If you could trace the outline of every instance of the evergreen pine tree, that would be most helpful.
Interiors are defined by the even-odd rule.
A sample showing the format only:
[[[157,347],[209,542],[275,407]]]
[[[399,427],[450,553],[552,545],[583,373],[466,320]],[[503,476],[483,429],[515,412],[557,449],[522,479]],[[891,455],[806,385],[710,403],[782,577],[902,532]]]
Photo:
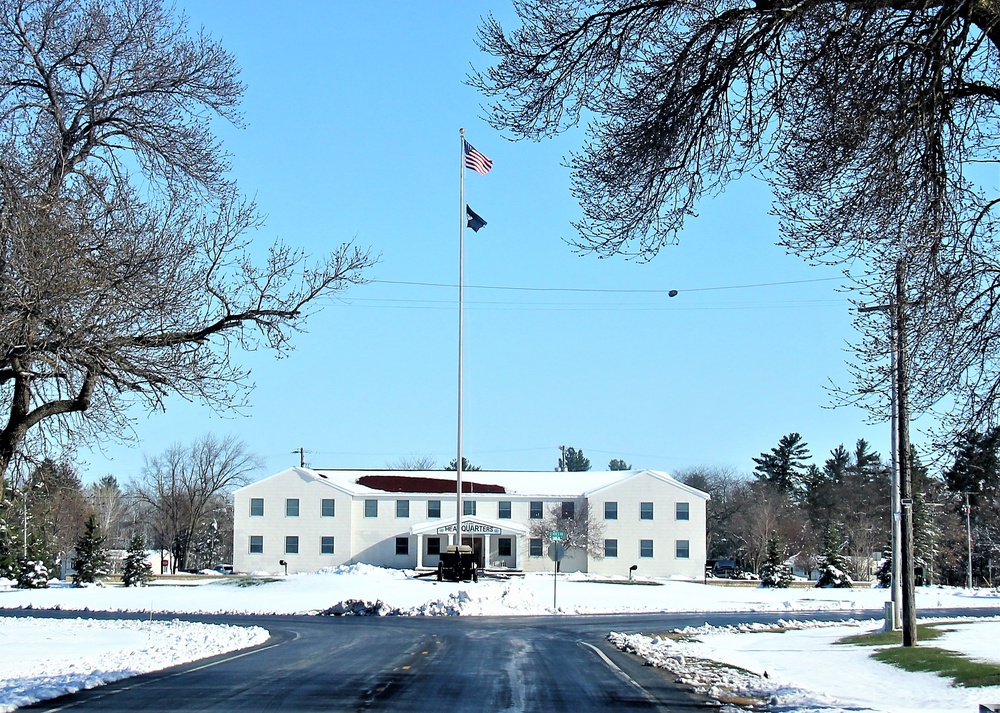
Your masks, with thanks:
[[[578,472],[589,471],[591,468],[591,463],[589,459],[585,457],[582,450],[578,450],[572,447],[567,447],[564,452],[564,457],[560,462],[558,470],[563,470],[571,472]]]
[[[882,558],[877,567],[874,573],[878,587],[883,588],[889,588],[892,583],[892,567],[893,565],[891,544],[887,544],[883,549],[882,554]]]
[[[481,467],[471,464],[463,455],[462,460],[462,468],[463,472],[472,472],[481,471]],[[457,458],[453,458],[445,469],[451,471],[457,471]]]
[[[16,552],[16,542],[14,534],[7,521],[7,511],[0,513],[0,578],[14,580],[18,571],[18,566]]]
[[[760,578],[762,587],[787,588],[793,579],[791,568],[785,563],[784,550],[777,533],[773,530],[768,538],[766,558],[760,569]]]
[[[913,536],[915,565],[923,568],[923,580],[926,585],[933,584],[937,579],[937,564],[940,546],[943,536],[939,512],[939,508],[945,508],[947,502],[939,499],[942,494],[943,483],[939,480],[931,478],[927,467],[922,464],[915,449],[911,445],[911,455],[910,459],[913,500]]]
[[[153,575],[152,568],[146,557],[144,540],[140,533],[135,533],[129,543],[127,552],[123,567],[123,575],[122,579],[124,586],[128,587],[145,585],[152,580]]]
[[[627,471],[632,470],[632,465],[627,463],[621,459],[613,459],[609,462],[608,471]]]
[[[780,491],[794,498],[800,496],[803,488],[803,483],[807,470],[807,461],[810,456],[807,443],[803,441],[801,434],[793,432],[782,437],[777,447],[771,449],[771,453],[761,453],[760,458],[752,458],[756,464],[754,473],[758,479],[776,487]]]
[[[851,587],[853,583],[847,573],[847,563],[841,552],[840,534],[836,526],[831,524],[827,529],[823,551],[820,555],[818,565],[820,576],[815,586],[822,588],[832,588]]]
[[[75,545],[76,557],[72,563],[75,571],[74,584],[80,586],[97,581],[99,576],[107,574],[108,566],[108,559],[104,536],[100,531],[100,527],[96,515],[92,513],[86,520],[83,533]]]
[[[48,584],[49,576],[48,569],[42,558],[36,556],[30,550],[27,557],[18,558],[17,587],[27,589],[48,588]]]

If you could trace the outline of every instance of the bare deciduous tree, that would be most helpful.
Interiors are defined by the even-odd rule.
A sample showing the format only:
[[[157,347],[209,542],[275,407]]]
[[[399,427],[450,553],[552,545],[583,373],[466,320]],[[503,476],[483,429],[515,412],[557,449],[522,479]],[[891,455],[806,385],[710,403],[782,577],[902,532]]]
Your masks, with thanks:
[[[737,523],[735,517],[747,504],[752,497],[751,483],[746,476],[740,475],[735,469],[719,466],[699,466],[679,471],[674,474],[678,481],[707,493],[711,496],[706,505],[706,551],[709,558],[731,558],[735,556],[741,540],[735,529]]]
[[[133,400],[157,409],[171,393],[226,408],[244,403],[249,386],[246,372],[232,361],[232,351],[263,346],[282,352],[318,299],[362,280],[361,271],[375,262],[369,254],[348,243],[314,263],[301,252],[276,242],[257,263],[246,233],[260,226],[263,218],[227,177],[228,159],[210,128],[215,116],[239,123],[238,107],[243,90],[233,56],[202,32],[190,32],[185,19],[158,0],[0,0],[0,410],[0,476],[16,457],[76,438],[92,441],[127,435],[126,405]]]
[[[767,557],[768,540],[775,531],[781,540],[788,543],[793,552],[802,545],[804,520],[787,493],[777,487],[761,482],[754,482],[749,490],[749,497],[734,515],[733,530],[737,556],[752,572],[757,573]]]
[[[386,464],[387,469],[420,471],[425,470],[434,470],[437,466],[437,461],[433,456],[427,455],[408,455],[406,456],[401,456],[392,461],[387,461]]]
[[[263,466],[260,459],[249,451],[245,443],[232,436],[221,439],[209,434],[188,446],[174,445],[160,455],[147,460],[141,479],[133,484],[133,493],[149,509],[150,522],[157,545],[172,552],[174,556],[174,567],[182,570],[188,567],[188,559],[198,529],[211,524],[204,521],[213,517],[212,507],[217,504],[220,495],[229,493],[232,489],[246,483],[249,475]]]
[[[529,527],[529,538],[541,539],[545,543],[555,542],[552,537],[552,532],[561,532],[565,535],[558,541],[568,549],[578,549],[595,559],[604,559],[604,546],[603,539],[605,528],[603,520],[591,516],[586,501],[573,501],[571,510],[565,504],[552,506],[542,520],[531,520]]]
[[[105,537],[110,548],[117,549],[126,549],[130,535],[125,532],[125,519],[129,504],[116,479],[111,475],[106,475],[97,482],[90,485],[86,488],[86,496],[97,519],[101,532]]]
[[[668,0],[514,0],[522,25],[508,32],[492,17],[481,27],[480,46],[498,59],[495,65],[473,75],[470,82],[494,100],[489,112],[493,125],[518,137],[540,139],[587,121],[588,131],[583,149],[570,158],[574,193],[584,208],[576,247],[602,255],[623,254],[647,260],[674,241],[703,198],[722,192],[731,180],[751,172],[767,180],[776,194],[772,211],[780,220],[780,243],[813,263],[840,264],[860,301],[906,305],[907,319],[901,323],[910,352],[910,400],[915,412],[937,405],[951,410],[951,430],[1000,418],[1000,268],[995,171],[1000,120],[1000,8],[991,1],[901,3],[882,0],[756,0],[746,3]],[[859,315],[855,384],[842,395],[883,413],[889,387],[887,314],[878,311]],[[902,298],[892,289],[900,266]]]

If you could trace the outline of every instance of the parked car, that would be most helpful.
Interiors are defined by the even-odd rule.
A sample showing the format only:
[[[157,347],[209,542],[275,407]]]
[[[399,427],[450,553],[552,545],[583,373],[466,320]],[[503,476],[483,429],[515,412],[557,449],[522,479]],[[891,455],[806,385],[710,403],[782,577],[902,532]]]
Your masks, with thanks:
[[[737,572],[735,561],[730,559],[719,559],[717,560],[709,560],[706,564],[706,575],[719,578],[733,578]]]
[[[234,572],[233,565],[229,564],[217,564],[213,569],[217,572],[224,574],[233,574]]]

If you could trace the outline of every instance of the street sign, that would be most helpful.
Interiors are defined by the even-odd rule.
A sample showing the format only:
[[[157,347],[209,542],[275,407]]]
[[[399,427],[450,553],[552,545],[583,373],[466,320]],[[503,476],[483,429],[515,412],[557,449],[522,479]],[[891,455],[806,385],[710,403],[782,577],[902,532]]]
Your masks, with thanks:
[[[564,558],[566,550],[564,545],[557,543],[551,543],[548,549],[548,555],[554,562],[559,562]]]
[[[555,531],[550,533],[550,538],[553,542],[557,542],[562,541],[565,537],[566,533],[563,531]]]

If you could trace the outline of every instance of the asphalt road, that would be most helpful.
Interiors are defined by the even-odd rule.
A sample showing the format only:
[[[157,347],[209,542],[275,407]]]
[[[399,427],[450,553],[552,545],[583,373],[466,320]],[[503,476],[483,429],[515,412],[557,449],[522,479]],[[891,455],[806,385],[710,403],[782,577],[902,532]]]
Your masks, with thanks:
[[[716,624],[793,618],[788,614],[672,614],[590,617],[433,618],[373,617],[175,617],[199,621],[263,626],[271,632],[271,639],[259,647],[137,677],[31,706],[24,710],[208,711],[439,711],[443,713],[521,711],[570,711],[574,713],[615,710],[686,711],[710,707],[709,700],[675,684],[667,672],[643,665],[636,658],[617,651],[604,640],[609,631],[655,632],[708,622]],[[792,616],[829,619],[878,616],[878,612],[803,613]],[[29,611],[21,615],[80,616],[78,612]],[[91,614],[96,618],[121,618],[117,615]],[[978,614],[996,615],[996,608]]]

